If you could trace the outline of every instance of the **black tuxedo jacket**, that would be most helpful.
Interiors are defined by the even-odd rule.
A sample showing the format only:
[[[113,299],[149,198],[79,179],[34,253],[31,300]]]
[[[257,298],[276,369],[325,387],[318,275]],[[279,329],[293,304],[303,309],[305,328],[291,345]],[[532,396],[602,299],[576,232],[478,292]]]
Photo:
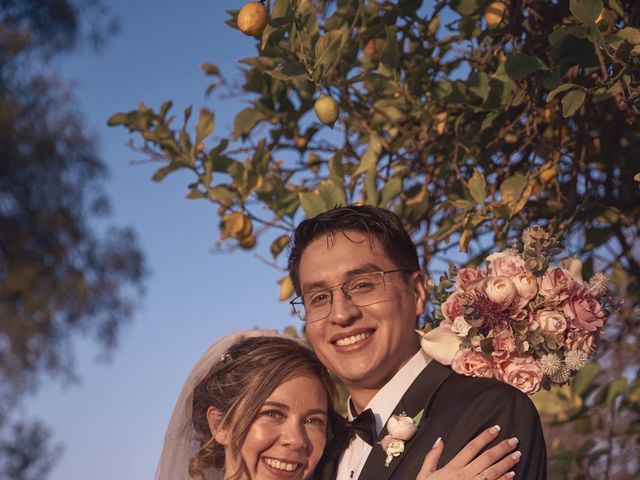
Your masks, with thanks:
[[[394,410],[394,414],[404,413],[413,418],[424,408],[424,413],[415,436],[406,442],[404,453],[393,459],[389,467],[384,466],[386,455],[380,445],[374,445],[361,473],[359,480],[384,480],[391,479],[414,480],[420,470],[425,456],[440,435],[444,441],[445,447],[438,468],[450,461],[467,443],[484,430],[494,425],[500,425],[501,431],[498,437],[490,446],[500,441],[515,436],[520,440],[517,449],[522,452],[521,460],[514,468],[515,480],[546,480],[546,449],[539,416],[533,404],[527,396],[515,388],[496,380],[463,376],[432,360],[414,381]],[[335,480],[338,462],[346,444],[345,439],[336,438],[330,430],[326,449],[316,472],[316,480]],[[378,438],[379,442],[387,433],[386,426]]]

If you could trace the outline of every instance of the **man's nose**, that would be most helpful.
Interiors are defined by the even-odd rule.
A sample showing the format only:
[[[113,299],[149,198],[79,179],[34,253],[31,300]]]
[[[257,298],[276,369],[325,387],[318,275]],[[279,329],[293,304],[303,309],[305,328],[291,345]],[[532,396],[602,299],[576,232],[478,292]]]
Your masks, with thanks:
[[[331,310],[329,316],[330,321],[335,324],[344,325],[351,323],[361,314],[359,308],[355,305],[350,297],[341,289],[338,289],[333,292],[332,299]]]

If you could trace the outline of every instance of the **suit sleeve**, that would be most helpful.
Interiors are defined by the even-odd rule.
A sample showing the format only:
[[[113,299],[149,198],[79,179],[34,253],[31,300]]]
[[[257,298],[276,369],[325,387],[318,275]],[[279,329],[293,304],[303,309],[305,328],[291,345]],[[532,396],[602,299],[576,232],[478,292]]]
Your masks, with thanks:
[[[521,460],[513,469],[516,474],[515,479],[545,480],[547,476],[546,448],[540,419],[536,408],[528,397],[518,390],[505,384],[495,382],[480,384],[478,388],[470,388],[468,383],[461,382],[453,388],[461,390],[446,397],[450,399],[465,399],[461,401],[450,401],[447,409],[450,415],[458,415],[458,419],[450,419],[453,428],[442,436],[445,441],[445,448],[439,466],[443,466],[461,450],[468,442],[485,429],[498,424],[501,428],[499,436],[490,446],[512,437],[518,438],[519,442],[517,448],[522,454]]]

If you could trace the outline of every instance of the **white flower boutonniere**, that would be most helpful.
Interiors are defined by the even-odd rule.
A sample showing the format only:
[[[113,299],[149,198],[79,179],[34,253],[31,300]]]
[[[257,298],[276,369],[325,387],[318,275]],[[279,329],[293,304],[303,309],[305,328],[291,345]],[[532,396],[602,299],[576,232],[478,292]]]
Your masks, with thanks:
[[[387,429],[388,433],[379,443],[387,455],[385,462],[385,467],[389,466],[392,460],[402,454],[405,450],[405,442],[411,439],[417,431],[419,423],[425,410],[421,410],[416,416],[412,418],[407,416],[404,412],[399,415],[392,415],[387,424]]]

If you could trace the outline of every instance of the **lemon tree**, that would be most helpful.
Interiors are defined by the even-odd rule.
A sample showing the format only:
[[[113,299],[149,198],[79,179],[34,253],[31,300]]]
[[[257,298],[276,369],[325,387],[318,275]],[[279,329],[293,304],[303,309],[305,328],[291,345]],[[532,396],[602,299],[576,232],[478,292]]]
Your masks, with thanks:
[[[193,172],[193,182],[186,187],[188,198],[212,202],[220,218],[222,244],[259,249],[265,240],[277,262],[291,228],[302,218],[347,202],[363,202],[395,210],[413,235],[427,272],[435,274],[441,259],[463,254],[464,262],[474,262],[493,247],[506,247],[531,223],[542,224],[569,243],[589,273],[595,269],[609,272],[624,306],[609,322],[598,373],[581,379],[574,390],[551,393],[537,403],[541,411],[550,407],[549,424],[563,424],[563,429],[548,431],[553,470],[556,478],[632,478],[638,475],[640,408],[638,295],[640,278],[640,255],[638,251],[640,146],[639,102],[640,96],[640,4],[632,0],[441,0],[428,2],[417,0],[274,0],[267,4],[269,21],[256,40],[256,56],[244,60],[244,92],[249,105],[237,113],[232,130],[222,141],[211,142],[215,114],[205,105],[196,116],[187,107],[182,124],[175,125],[171,102],[114,114],[109,123],[127,127],[139,141],[138,148],[163,164],[153,176],[157,182],[178,170]],[[213,92],[224,74],[213,64],[204,64]],[[292,294],[289,283],[282,279],[281,300]],[[238,11],[227,22],[238,29]]]

